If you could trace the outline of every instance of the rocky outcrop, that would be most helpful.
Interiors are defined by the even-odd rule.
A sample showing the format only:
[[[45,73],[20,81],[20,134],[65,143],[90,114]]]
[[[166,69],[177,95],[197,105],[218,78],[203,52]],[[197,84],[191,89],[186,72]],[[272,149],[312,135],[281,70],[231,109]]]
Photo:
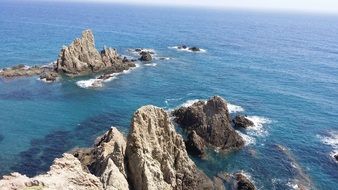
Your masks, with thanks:
[[[207,143],[211,146],[215,148],[219,148],[226,151],[227,150],[240,148],[244,145],[244,141],[240,135],[233,129],[231,125],[231,121],[229,111],[227,107],[227,102],[219,96],[215,96],[206,102],[204,101],[199,101],[188,107],[182,107],[176,110],[172,113],[175,117],[175,121],[182,127],[189,132],[195,131],[197,135],[201,137]]]
[[[7,68],[0,70],[0,77],[8,78],[25,77],[33,76],[42,74],[42,73],[51,71],[53,69],[47,68],[45,68],[37,66],[33,66],[31,67],[20,64],[21,65],[14,66],[10,68]]]
[[[93,148],[89,149],[79,149],[73,151],[73,155],[79,159],[83,165],[85,169],[89,170],[93,174],[98,177],[103,185],[104,189],[118,189],[120,190],[125,189],[129,189],[127,178],[125,163],[125,157],[126,141],[124,137],[117,129],[113,127],[101,137],[97,138],[96,142]]]
[[[185,142],[186,148],[189,153],[190,154],[194,156],[198,156],[203,157],[205,156],[205,152],[206,144],[204,140],[194,131],[193,131],[188,134],[187,139]]]
[[[103,190],[102,185],[98,178],[93,175],[86,172],[82,169],[80,161],[70,154],[64,154],[62,158],[55,159],[55,160],[49,171],[45,174],[40,175],[33,178],[28,178],[27,176],[17,173],[13,173],[8,176],[4,176],[2,180],[0,180],[0,189],[12,190],[31,189],[44,189],[53,190],[64,189],[66,186],[68,190],[89,190],[87,189],[96,190]]]
[[[233,120],[234,126],[240,128],[247,128],[252,126],[255,124],[250,120],[245,117],[246,116],[241,115],[237,115]]]
[[[150,53],[146,51],[141,51],[140,55],[142,56],[138,59],[141,61],[152,61],[152,57]]]
[[[68,47],[64,47],[61,51],[57,60],[55,68],[57,72],[61,72],[67,75],[74,76],[81,75],[93,72],[97,72],[102,71],[108,69],[112,72],[120,72],[128,69],[135,66],[135,64],[131,62],[123,62],[122,58],[119,57],[115,49],[111,48],[104,48],[100,53],[95,47],[94,37],[91,30],[86,30],[82,33],[82,37],[74,40]]]
[[[176,133],[174,126],[169,119],[169,115],[162,109],[152,106],[144,106],[135,112],[132,120],[130,133],[128,137],[126,153],[127,158],[130,183],[134,189],[139,190],[162,189],[213,189],[213,183],[208,177],[199,170],[188,156],[185,147],[183,139],[180,135]]]
[[[240,173],[239,173],[235,174],[235,175],[237,183],[237,188],[235,189],[240,190],[254,190],[256,189],[253,183],[244,175]]]

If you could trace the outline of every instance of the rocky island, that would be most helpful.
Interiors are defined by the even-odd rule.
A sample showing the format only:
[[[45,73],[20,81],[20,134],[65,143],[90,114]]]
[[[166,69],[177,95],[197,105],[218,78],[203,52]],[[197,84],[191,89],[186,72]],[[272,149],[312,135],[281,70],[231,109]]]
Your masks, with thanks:
[[[106,190],[126,190],[130,189],[145,190],[179,189],[184,190],[206,189],[225,190],[224,186],[225,178],[218,176],[211,178],[198,169],[194,162],[189,157],[186,148],[184,140],[181,135],[176,132],[174,125],[170,119],[170,114],[160,108],[150,105],[139,108],[134,114],[131,121],[131,128],[127,138],[114,127],[98,138],[92,148],[86,148],[76,149],[64,154],[62,158],[57,158],[47,173],[36,176],[32,178],[16,173],[4,177],[0,182],[0,189],[58,189],[62,188],[82,190],[83,189]],[[195,106],[201,106],[210,110],[205,113],[208,117],[212,117],[211,122],[217,122],[213,119],[219,118],[220,126],[227,127],[228,117],[224,111],[226,111],[223,100],[219,96],[210,100],[203,106],[199,102]],[[237,180],[234,187],[239,190],[246,189],[256,189],[246,177],[237,175]],[[218,143],[224,147],[229,147],[227,142]],[[238,138],[238,143],[231,143],[231,145],[238,145],[243,142]],[[200,130],[195,130],[196,134]],[[210,142],[215,143],[207,139]]]
[[[109,73],[109,74],[121,72],[130,68],[135,67],[135,63],[127,58],[123,58],[117,53],[116,49],[103,47],[105,48],[99,52],[95,47],[94,35],[89,29],[82,32],[82,37],[76,39],[68,46],[63,47],[60,52],[56,62],[49,67],[41,66],[28,67],[24,65],[20,65],[9,68],[2,69],[0,73],[0,77],[8,78],[12,78],[25,76],[29,76],[40,75],[40,79],[48,81],[55,81],[57,77],[64,75],[73,77],[78,76],[85,75],[93,73]]]

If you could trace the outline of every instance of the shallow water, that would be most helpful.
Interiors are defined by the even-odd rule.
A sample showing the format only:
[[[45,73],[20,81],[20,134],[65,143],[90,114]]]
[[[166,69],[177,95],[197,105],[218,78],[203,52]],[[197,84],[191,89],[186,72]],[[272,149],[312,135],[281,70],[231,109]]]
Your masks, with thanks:
[[[173,59],[154,61],[152,65],[143,65],[127,74],[119,75],[113,80],[104,83],[103,88],[92,88],[88,89],[77,86],[76,82],[95,78],[95,76],[84,77],[76,79],[64,79],[57,83],[48,84],[38,81],[36,77],[8,80],[0,79],[0,175],[16,170],[31,175],[47,170],[52,160],[73,147],[91,145],[95,137],[107,130],[112,125],[127,134],[131,116],[138,107],[147,104],[152,104],[168,109],[173,109],[189,100],[206,99],[213,95],[221,95],[243,113],[258,120],[269,120],[256,130],[241,131],[250,141],[244,149],[225,155],[211,151],[209,161],[202,161],[195,158],[198,166],[210,175],[223,171],[234,172],[242,170],[250,175],[259,189],[291,189],[295,187],[295,180],[310,184],[317,189],[335,189],[338,185],[337,163],[329,156],[337,147],[337,138],[332,138],[338,132],[338,44],[338,17],[315,15],[290,15],[279,13],[265,13],[144,7],[113,5],[39,3],[0,3],[0,67],[6,67],[17,64],[46,64],[55,61],[62,45],[68,44],[86,28],[93,29],[96,40],[97,47],[110,46],[117,48],[121,54],[131,55],[128,49],[141,47],[154,49],[158,57],[168,57]],[[193,53],[169,48],[181,44],[201,47],[207,51],[201,53]],[[289,151],[281,151],[278,145],[286,146]]]

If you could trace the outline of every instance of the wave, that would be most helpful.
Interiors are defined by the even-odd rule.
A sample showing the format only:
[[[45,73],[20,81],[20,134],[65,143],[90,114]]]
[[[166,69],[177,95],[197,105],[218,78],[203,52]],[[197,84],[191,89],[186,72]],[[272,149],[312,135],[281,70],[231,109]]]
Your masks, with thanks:
[[[268,134],[268,133],[263,125],[271,123],[271,120],[267,118],[258,116],[247,116],[245,117],[254,123],[254,125],[252,126],[247,128],[247,133],[251,135],[258,136],[263,136]]]
[[[178,51],[181,51],[193,53],[204,53],[208,50],[200,48],[199,47],[199,51],[194,51],[190,50],[191,47],[182,48],[181,46],[171,46],[167,47],[170,49],[174,49]]]
[[[207,100],[198,99],[194,99],[192,100],[188,100],[179,106],[180,107],[189,107],[193,105],[195,103],[199,101],[207,102],[205,101]]]
[[[157,63],[148,63],[143,65],[153,67],[157,66]]]
[[[252,145],[256,144],[256,140],[255,138],[241,132],[236,130],[236,131],[244,140],[246,146],[251,145]]]
[[[231,113],[241,112],[245,111],[244,108],[243,108],[240,106],[228,103],[227,102],[227,106],[230,114]]]
[[[322,136],[318,135],[317,137],[321,140],[321,142],[332,147],[333,150],[330,153],[330,155],[335,161],[334,157],[337,153],[338,155],[338,133],[336,130],[335,132],[331,132],[328,136]]]
[[[119,73],[105,74],[95,78],[94,79],[82,80],[76,82],[77,86],[88,89],[89,88],[99,88],[103,87],[105,82],[108,82],[117,79],[117,75],[118,76],[122,74],[127,74],[131,72],[133,70],[141,66],[138,64],[136,64],[136,66],[123,71]]]

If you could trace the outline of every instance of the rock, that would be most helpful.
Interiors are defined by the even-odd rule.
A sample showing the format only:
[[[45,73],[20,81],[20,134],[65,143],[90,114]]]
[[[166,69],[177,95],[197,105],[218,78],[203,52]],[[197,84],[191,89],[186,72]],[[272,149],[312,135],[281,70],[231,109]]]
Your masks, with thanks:
[[[37,67],[37,66],[30,67],[20,64],[21,65],[13,66],[13,67],[1,70],[0,75],[0,77],[9,78],[23,77],[27,77],[36,75],[40,75],[41,74],[47,70],[49,70],[49,69]]]
[[[96,190],[103,190],[102,184],[98,178],[91,174],[87,173],[82,169],[80,161],[70,154],[63,154],[63,157],[55,159],[53,164],[50,169],[47,173],[36,176],[32,178],[28,178],[27,176],[17,173],[13,173],[8,176],[3,176],[3,178],[0,182],[0,189],[6,189],[10,190],[19,189],[40,189],[53,190],[62,189],[66,187],[70,190],[85,190],[89,189]]]
[[[82,37],[74,40],[68,47],[64,47],[61,51],[58,58],[55,66],[56,70],[70,76],[76,76],[90,73],[95,72],[103,71],[107,69],[111,72],[121,72],[135,66],[135,64],[130,62],[123,62],[121,58],[118,55],[115,49],[111,48],[105,48],[99,53],[95,46],[94,38],[93,34],[91,30],[86,30],[82,33]]]
[[[128,178],[133,189],[139,190],[162,189],[213,189],[213,183],[205,174],[200,171],[189,157],[186,151],[185,145],[182,137],[176,133],[174,126],[169,119],[169,115],[162,109],[152,106],[144,106],[136,111],[133,117],[131,125],[131,130],[128,137],[127,144],[126,153],[128,165]]]
[[[337,162],[338,160],[338,154],[335,154],[334,157]]]
[[[232,149],[236,149],[240,148],[244,145],[244,141],[240,135],[232,128],[230,121],[230,117],[229,112],[227,106],[227,102],[218,96],[214,96],[206,102],[202,101],[197,102],[192,105],[188,107],[182,107],[172,112],[175,117],[175,121],[188,132],[195,131],[197,135],[201,137],[204,141],[210,145],[215,148],[219,148],[224,151]]]
[[[152,61],[152,57],[150,53],[145,51],[143,51],[139,54],[142,56],[138,59],[141,61]]]
[[[73,151],[73,155],[79,159],[83,165],[88,170],[93,174],[99,178],[103,185],[104,189],[129,189],[127,178],[126,168],[125,163],[125,158],[126,142],[123,136],[116,128],[112,127],[111,129],[102,136],[97,139],[94,147],[89,149],[78,149]]]
[[[185,49],[189,48],[185,45],[181,45],[183,46],[178,46],[178,49]]]
[[[104,74],[100,76],[96,79],[106,80],[112,77],[111,74]]]
[[[196,47],[190,47],[189,50],[194,52],[199,51],[200,51],[200,48]]]
[[[241,115],[237,115],[233,120],[234,126],[240,128],[247,128],[254,125],[254,123],[250,120],[245,117],[246,116]]]
[[[194,131],[193,131],[189,133],[186,141],[185,142],[186,148],[188,152],[190,155],[203,157],[205,154],[205,148],[206,146],[204,140]]]
[[[237,182],[237,190],[254,190],[256,189],[253,183],[246,177],[242,174],[240,173],[236,173],[238,174],[235,174]]]
[[[56,81],[59,75],[57,74],[59,73],[49,71],[45,71],[40,75],[40,79],[45,81],[48,82],[52,82]]]

